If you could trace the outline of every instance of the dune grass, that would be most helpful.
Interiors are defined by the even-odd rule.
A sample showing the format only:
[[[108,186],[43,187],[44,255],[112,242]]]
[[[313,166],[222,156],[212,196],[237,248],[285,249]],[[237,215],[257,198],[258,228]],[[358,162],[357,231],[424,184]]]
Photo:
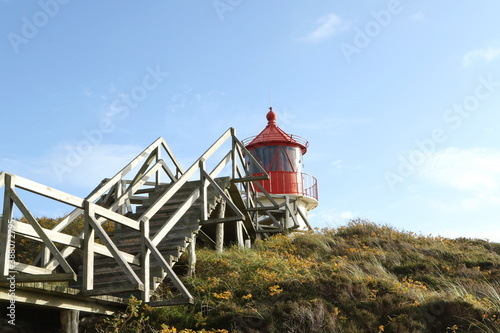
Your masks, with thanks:
[[[458,239],[424,236],[360,220],[353,220],[348,225],[335,229],[325,229],[303,234],[279,235],[256,243],[252,249],[240,250],[235,247],[220,253],[207,249],[198,249],[197,274],[192,278],[185,278],[184,282],[195,298],[194,306],[178,306],[147,310],[150,331],[177,332],[217,332],[212,327],[230,332],[288,332],[337,332],[348,333],[371,332],[381,333],[454,332],[500,332],[500,244],[479,240],[462,238]]]

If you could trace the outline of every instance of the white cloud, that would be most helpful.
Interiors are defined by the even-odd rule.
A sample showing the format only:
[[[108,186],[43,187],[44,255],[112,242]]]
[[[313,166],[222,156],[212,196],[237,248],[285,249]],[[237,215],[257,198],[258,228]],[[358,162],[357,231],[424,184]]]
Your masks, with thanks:
[[[427,162],[418,172],[419,176],[433,183],[447,187],[464,191],[470,191],[478,193],[495,193],[499,191],[500,187],[500,151],[486,148],[460,149],[454,147],[439,151],[429,157]]]
[[[451,190],[446,197],[427,197],[429,205],[443,212],[451,213],[462,212],[481,212],[487,209],[500,207],[500,151],[486,148],[463,149],[449,148],[437,152],[428,158],[428,162],[416,173],[420,178],[439,187],[443,190]]]
[[[304,42],[316,43],[332,37],[349,28],[349,24],[343,20],[338,16],[332,13],[331,13],[318,19],[316,29],[298,40]]]
[[[463,56],[463,65],[466,67],[471,67],[476,61],[483,60],[489,62],[493,61],[495,59],[500,56],[500,48],[493,48],[489,47],[491,48],[478,49],[468,52]]]

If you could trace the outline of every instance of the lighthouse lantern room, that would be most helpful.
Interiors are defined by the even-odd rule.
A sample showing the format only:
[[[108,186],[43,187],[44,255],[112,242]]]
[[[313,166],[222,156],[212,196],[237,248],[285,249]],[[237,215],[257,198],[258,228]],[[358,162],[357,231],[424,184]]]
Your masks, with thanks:
[[[288,134],[278,127],[276,123],[277,116],[271,107],[266,116],[268,123],[262,132],[256,136],[243,140],[243,144],[269,175],[271,179],[259,181],[262,186],[271,196],[276,202],[281,203],[285,201],[287,197],[297,202],[297,205],[302,214],[297,213],[298,229],[303,230],[308,229],[307,222],[301,215],[306,216],[308,211],[317,207],[318,203],[318,187],[316,178],[303,172],[303,157],[308,148],[308,142],[299,136]],[[247,162],[251,173],[257,177],[259,174],[259,168],[251,163],[251,159],[247,158]],[[267,197],[261,196],[260,200],[264,202]]]

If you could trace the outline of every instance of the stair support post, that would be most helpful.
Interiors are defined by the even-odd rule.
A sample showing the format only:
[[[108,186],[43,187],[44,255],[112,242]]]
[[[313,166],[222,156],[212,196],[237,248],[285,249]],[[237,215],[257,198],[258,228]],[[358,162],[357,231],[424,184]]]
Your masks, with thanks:
[[[216,233],[215,246],[216,252],[221,253],[223,252],[224,238],[224,223],[217,223],[216,226]],[[219,207],[218,218],[225,218],[225,213],[226,203],[224,200],[220,202]]]
[[[188,252],[188,270],[187,275],[190,279],[194,276],[196,267],[196,261],[197,259],[195,249],[196,251],[196,235],[192,235],[192,239],[187,248]]]
[[[237,221],[236,224],[236,232],[238,248],[240,249],[244,249],[245,247],[243,232],[243,222],[241,221]]]
[[[61,310],[60,314],[61,330],[64,333],[78,333],[79,313],[79,311],[75,310],[69,310],[63,309],[65,310]]]
[[[146,218],[140,221],[141,235],[141,269],[142,281],[144,285],[144,289],[142,292],[142,298],[143,302],[149,302],[150,300],[151,279],[150,272],[150,260],[151,252],[147,245],[147,240],[149,240],[150,234],[150,226],[149,219]]]
[[[90,220],[94,213],[93,208],[88,201],[84,201],[84,220],[83,259],[83,270],[82,291],[88,291],[93,290],[94,278],[94,255],[95,233],[94,229],[91,227]]]
[[[285,215],[284,228],[284,232],[287,232],[290,227],[292,218],[291,217],[292,212],[290,210],[290,198],[287,196],[285,196]]]

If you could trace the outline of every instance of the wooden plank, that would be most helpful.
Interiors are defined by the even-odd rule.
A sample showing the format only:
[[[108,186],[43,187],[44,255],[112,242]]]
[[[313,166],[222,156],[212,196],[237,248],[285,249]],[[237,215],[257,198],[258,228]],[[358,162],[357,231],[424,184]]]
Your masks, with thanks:
[[[44,268],[39,267],[18,262],[14,262],[14,266],[11,270],[28,274],[52,274],[52,271]]]
[[[86,298],[77,298],[58,295],[52,293],[29,290],[22,290],[19,286],[16,290],[15,298],[16,302],[55,308],[66,309],[70,309],[82,311],[90,313],[96,313],[108,315],[111,315],[118,310],[123,310],[125,306],[120,304],[108,302],[104,304],[92,299]],[[0,287],[0,300],[6,301],[10,301],[11,297],[9,294],[9,288]]]
[[[61,273],[55,274],[49,273],[51,274],[16,274],[16,278],[15,276],[16,283],[23,282],[55,282],[76,281],[77,279],[77,275],[72,273]],[[4,282],[7,281],[5,277],[1,277],[0,281]]]
[[[80,238],[65,234],[64,233],[56,232],[50,229],[42,228],[43,232],[54,242],[78,248],[83,244],[83,240]],[[40,238],[37,232],[33,226],[23,222],[17,221],[14,225],[13,229],[17,234],[22,235],[29,236],[35,238]]]
[[[0,188],[4,186],[5,184],[5,174],[7,174],[3,171],[1,171],[0,174]]]
[[[95,214],[100,216],[106,219],[122,224],[135,230],[140,230],[140,226],[138,222],[132,219],[126,217],[120,214],[97,205],[91,203],[91,205],[94,205],[95,213]]]
[[[69,264],[61,254],[59,250],[52,241],[47,235],[36,219],[31,213],[17,194],[15,190],[12,190],[11,197],[16,205],[20,210],[31,225],[35,230],[40,238],[42,239],[44,244],[50,251],[59,264],[63,269],[66,273],[76,274],[75,273]]]
[[[77,197],[56,189],[41,184],[16,175],[16,186],[27,191],[61,202],[75,207],[82,208],[84,199]]]
[[[274,211],[278,212],[280,210],[274,209],[277,207],[273,206],[258,206],[254,207],[250,207],[246,209],[250,212],[255,211]]]
[[[141,282],[141,284],[129,282],[114,282],[104,285],[98,285],[95,289],[86,291],[82,290],[81,294],[85,296],[93,296],[119,294],[130,293],[132,292],[143,291],[144,286]]]
[[[241,221],[241,218],[237,216],[231,216],[233,217],[217,218],[212,218],[204,221],[200,221],[200,225],[201,225],[222,224],[230,222],[234,222]]]

